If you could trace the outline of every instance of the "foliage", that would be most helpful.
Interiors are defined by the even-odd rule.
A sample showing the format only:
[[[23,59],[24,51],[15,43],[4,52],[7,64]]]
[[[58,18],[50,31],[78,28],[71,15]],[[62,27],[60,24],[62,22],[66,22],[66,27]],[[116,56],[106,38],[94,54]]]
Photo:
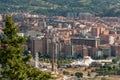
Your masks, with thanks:
[[[64,76],[65,75],[69,75],[69,72],[67,71],[63,71]]]
[[[3,80],[46,80],[50,78],[50,73],[46,73],[39,70],[40,69],[33,68],[30,64],[30,58],[33,57],[29,54],[25,56],[23,56],[23,50],[22,46],[25,42],[25,38],[17,35],[18,30],[15,26],[13,21],[12,20],[11,16],[7,16],[5,22],[5,28],[3,30],[5,36],[7,36],[1,39],[0,55],[0,63],[2,66],[2,72],[1,70],[2,77],[0,79]]]
[[[83,77],[83,73],[79,72],[77,72],[76,71],[75,76],[79,77],[77,78]]]
[[[40,58],[39,60],[42,62],[50,63],[51,61],[51,59],[47,58]]]
[[[74,61],[73,59],[59,59],[57,63],[60,64],[65,64],[70,63]]]
[[[111,61],[114,63],[118,63],[116,62],[120,60],[120,56],[118,56]]]
[[[92,13],[96,15],[103,16],[120,16],[120,1],[118,0],[0,0],[0,5],[3,7],[0,7],[0,12],[2,13],[6,13],[7,11],[12,12],[16,12],[14,11],[21,12],[27,12],[31,13],[44,14],[50,16],[59,15],[66,16],[67,14],[67,12],[77,12],[75,13],[84,12],[88,12]]]
[[[113,59],[112,61],[113,63],[117,63],[117,59]]]
[[[103,80],[110,80],[104,77],[100,79]]]
[[[100,75],[104,75],[102,76],[107,75],[116,75],[119,70],[120,70],[119,65],[112,65],[114,66],[106,64],[105,65],[100,67],[101,68],[96,69],[96,72],[100,73],[98,74]]]
[[[91,74],[88,70],[88,74],[86,75],[91,76]]]

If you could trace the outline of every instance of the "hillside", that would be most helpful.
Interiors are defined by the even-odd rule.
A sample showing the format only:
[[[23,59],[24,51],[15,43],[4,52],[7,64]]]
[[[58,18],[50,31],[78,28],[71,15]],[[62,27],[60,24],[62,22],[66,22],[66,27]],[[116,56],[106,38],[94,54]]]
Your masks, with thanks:
[[[50,15],[48,16],[59,15],[66,16],[67,12],[78,12],[76,13],[83,12],[88,12],[92,13],[96,15],[103,16],[120,16],[120,0],[0,0],[0,13],[6,13],[7,11],[12,12],[17,12],[15,11],[21,12],[25,12],[41,14]]]

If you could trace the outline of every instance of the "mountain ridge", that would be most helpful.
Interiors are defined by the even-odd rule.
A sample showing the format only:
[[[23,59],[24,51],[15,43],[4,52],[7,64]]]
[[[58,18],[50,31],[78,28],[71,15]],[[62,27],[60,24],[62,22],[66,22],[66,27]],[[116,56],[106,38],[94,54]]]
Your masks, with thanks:
[[[74,12],[78,13],[83,12],[89,12],[98,16],[120,16],[120,0],[111,0],[113,1],[109,0],[58,0],[60,1],[56,0],[6,0],[8,1],[4,0],[0,0],[0,13],[6,13],[7,11],[12,12],[26,12],[34,14],[42,14],[50,16],[60,15],[61,16],[66,16],[68,12]]]

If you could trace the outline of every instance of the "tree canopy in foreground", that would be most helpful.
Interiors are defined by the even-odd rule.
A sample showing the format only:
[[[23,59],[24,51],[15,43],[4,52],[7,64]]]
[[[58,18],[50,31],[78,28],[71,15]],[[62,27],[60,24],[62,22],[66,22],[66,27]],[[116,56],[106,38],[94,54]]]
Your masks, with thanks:
[[[0,43],[1,41],[0,46],[1,44],[0,49],[0,64],[2,65],[1,69],[2,67],[1,73],[2,77],[0,77],[0,80],[47,80],[51,77],[50,73],[44,72],[43,72],[40,70],[36,68],[33,68],[30,64],[30,58],[33,57],[29,54],[25,56],[23,56],[23,50],[22,45],[25,44],[25,38],[17,35],[18,31],[17,27],[15,27],[13,20],[12,22],[12,17],[8,15],[7,17],[6,15],[5,24],[5,28],[3,30],[4,34],[2,40],[1,38]]]

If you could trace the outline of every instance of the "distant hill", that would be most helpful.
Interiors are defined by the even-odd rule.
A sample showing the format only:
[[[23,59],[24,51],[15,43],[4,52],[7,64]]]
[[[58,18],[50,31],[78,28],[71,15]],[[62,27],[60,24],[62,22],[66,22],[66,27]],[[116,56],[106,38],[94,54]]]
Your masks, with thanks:
[[[12,12],[17,12],[15,11],[22,12],[26,12],[33,13],[42,14],[50,16],[59,15],[66,16],[67,12],[77,12],[75,13],[84,12],[89,12],[99,16],[120,16],[120,0],[0,0],[0,13],[6,13],[7,11]]]

